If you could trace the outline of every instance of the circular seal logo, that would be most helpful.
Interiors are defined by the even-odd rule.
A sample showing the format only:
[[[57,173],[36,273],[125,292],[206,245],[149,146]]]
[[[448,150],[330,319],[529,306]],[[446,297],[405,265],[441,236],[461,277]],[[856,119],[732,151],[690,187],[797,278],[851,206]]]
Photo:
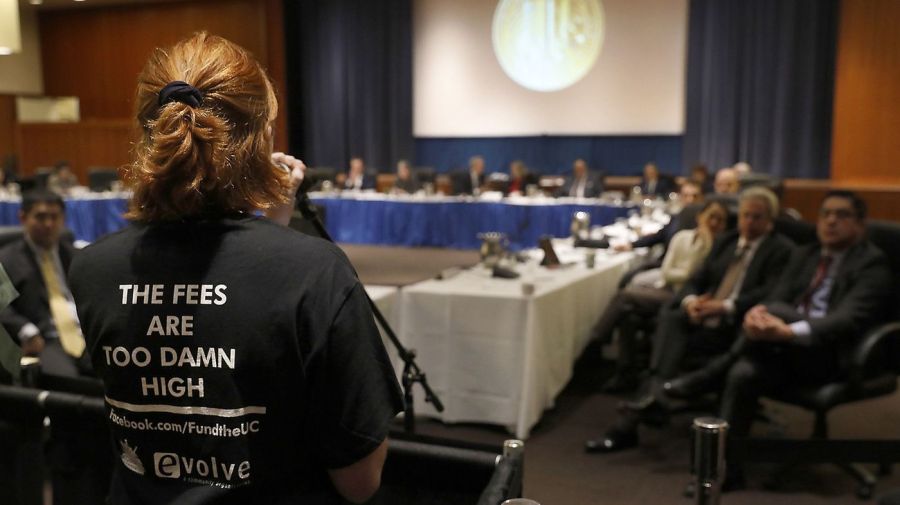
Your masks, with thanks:
[[[604,17],[600,0],[500,0],[494,13],[492,31],[493,48],[499,62],[504,71],[513,81],[528,89],[545,92],[560,90],[570,86],[585,76],[593,66],[601,50],[604,33]]]

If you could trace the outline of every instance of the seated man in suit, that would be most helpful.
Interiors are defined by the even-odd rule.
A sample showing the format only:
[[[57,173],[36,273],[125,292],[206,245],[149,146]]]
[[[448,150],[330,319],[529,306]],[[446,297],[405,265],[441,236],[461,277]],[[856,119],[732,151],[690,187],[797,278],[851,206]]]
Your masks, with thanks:
[[[635,248],[646,247],[652,247],[658,244],[666,245],[678,230],[693,228],[695,224],[696,213],[704,202],[704,196],[699,185],[693,181],[687,179],[679,189],[679,200],[681,207],[678,212],[671,215],[670,221],[657,232],[652,234],[641,237],[634,241],[617,244],[613,248],[618,252],[629,251]],[[681,212],[686,208],[691,208],[686,212]]]
[[[743,325],[746,344],[738,361],[730,368],[722,398],[720,416],[730,424],[729,436],[747,437],[760,396],[790,385],[818,386],[839,379],[846,374],[846,365],[859,338],[886,316],[892,291],[890,266],[882,251],[865,239],[866,204],[863,200],[849,191],[830,191],[822,202],[817,223],[818,243],[799,248],[782,270],[784,274],[766,303],[752,307],[744,319]],[[742,482],[742,473],[736,464],[728,472],[730,485],[738,488]]]
[[[567,196],[581,198],[596,198],[600,196],[603,191],[602,174],[592,174],[585,159],[578,158],[573,162],[572,175],[566,177],[565,182],[557,194],[557,196]]]
[[[20,295],[10,306],[0,312],[0,320],[8,333],[18,339],[25,355],[40,356],[42,372],[64,376],[77,376],[90,371],[90,363],[84,355],[84,341],[71,295],[66,284],[66,274],[75,251],[71,244],[60,240],[64,225],[65,208],[61,196],[42,190],[24,194],[19,217],[25,236],[0,250],[0,260]]]
[[[746,311],[758,303],[774,288],[792,248],[790,242],[772,232],[772,222],[778,211],[778,201],[774,194],[763,188],[752,188],[741,194],[738,217],[738,229],[717,239],[705,261],[676,295],[669,306],[661,310],[654,337],[650,376],[645,382],[642,394],[635,401],[625,403],[626,413],[602,438],[586,441],[586,450],[590,452],[610,452],[637,445],[637,428],[641,421],[664,416],[666,410],[657,391],[663,382],[676,376],[689,354],[713,355],[727,352],[735,338]]]
[[[668,177],[665,177],[661,175],[656,164],[652,162],[648,162],[644,167],[642,180],[640,186],[641,194],[647,196],[655,196],[663,198],[668,198],[669,193],[675,190],[672,180]]]
[[[478,195],[481,191],[486,182],[484,173],[485,167],[485,163],[483,157],[477,155],[470,158],[468,164],[468,169],[464,171],[457,171],[452,175],[453,189],[456,194],[467,195]]]
[[[715,175],[713,186],[715,193],[719,195],[733,195],[738,193],[740,189],[740,184],[737,171],[730,167],[725,167],[718,170]]]
[[[357,191],[375,189],[375,179],[373,176],[366,174],[365,163],[361,157],[353,157],[350,161],[349,169],[345,180],[342,187],[346,190]]]
[[[42,374],[66,377],[93,375],[73,300],[66,281],[66,274],[76,251],[72,245],[60,239],[64,228],[65,206],[60,195],[44,190],[37,190],[24,194],[19,217],[24,230],[24,237],[0,249],[0,261],[20,296],[0,313],[0,321],[11,336],[19,341],[25,355],[39,356]],[[98,437],[102,431],[87,433],[75,430],[64,421],[54,419],[47,448],[55,504],[102,503],[108,489],[109,452],[97,449]]]
[[[391,189],[391,193],[398,194],[412,194],[417,192],[420,188],[420,184],[413,175],[410,169],[409,162],[406,160],[402,159],[397,162],[396,177],[393,185]]]

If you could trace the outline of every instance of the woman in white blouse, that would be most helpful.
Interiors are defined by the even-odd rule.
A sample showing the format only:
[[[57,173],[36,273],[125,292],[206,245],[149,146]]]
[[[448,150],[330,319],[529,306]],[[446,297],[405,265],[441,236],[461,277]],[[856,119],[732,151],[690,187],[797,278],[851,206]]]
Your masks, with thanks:
[[[669,301],[707,256],[717,235],[725,229],[728,215],[725,205],[721,201],[709,200],[697,216],[697,228],[678,231],[671,240],[661,267],[643,271],[635,275],[629,284],[620,290],[600,319],[595,329],[595,336],[605,342],[611,341],[613,331],[627,315],[635,314],[653,317],[664,304]],[[632,382],[626,376],[634,361],[634,335],[620,333],[617,374],[604,389],[611,390],[627,389]]]

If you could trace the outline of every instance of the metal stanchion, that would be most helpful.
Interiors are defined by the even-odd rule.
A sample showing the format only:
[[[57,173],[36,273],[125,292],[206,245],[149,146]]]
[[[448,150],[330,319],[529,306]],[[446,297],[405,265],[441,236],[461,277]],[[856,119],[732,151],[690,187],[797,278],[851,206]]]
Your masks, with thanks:
[[[721,490],[725,475],[725,449],[728,424],[724,420],[711,417],[695,418],[693,425],[692,471],[696,480],[695,496],[697,505],[718,505],[721,497]]]

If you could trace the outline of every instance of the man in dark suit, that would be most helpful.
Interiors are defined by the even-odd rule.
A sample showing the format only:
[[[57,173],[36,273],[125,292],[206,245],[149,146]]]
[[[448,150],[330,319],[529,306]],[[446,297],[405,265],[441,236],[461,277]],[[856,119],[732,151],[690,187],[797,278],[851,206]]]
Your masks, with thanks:
[[[350,161],[349,169],[345,180],[343,186],[345,190],[353,190],[357,191],[375,189],[376,185],[375,177],[366,173],[365,164],[361,157],[353,157]]]
[[[586,161],[579,158],[573,162],[572,176],[567,176],[563,185],[557,194],[558,197],[567,196],[581,198],[596,198],[600,196],[603,190],[602,174],[592,174]]]
[[[668,198],[669,193],[675,190],[674,183],[670,177],[663,176],[654,162],[648,162],[643,169],[643,175],[640,187],[642,195],[649,196],[657,196],[663,198]]]
[[[884,253],[864,238],[866,209],[865,201],[849,191],[830,191],[822,201],[817,226],[818,243],[808,245],[796,251],[782,270],[784,274],[766,303],[752,307],[744,319],[743,326],[746,345],[739,360],[729,369],[720,414],[730,425],[729,435],[744,438],[749,432],[759,397],[789,385],[819,385],[838,379],[845,373],[847,362],[859,337],[886,316],[892,291],[890,267]],[[741,484],[740,468],[729,468],[730,481]]]
[[[71,295],[66,284],[66,274],[75,251],[71,244],[60,240],[64,225],[65,208],[61,197],[45,190],[25,194],[19,216],[25,236],[0,250],[0,259],[19,295],[10,306],[0,312],[0,321],[10,335],[17,339],[26,355],[40,356],[42,372],[64,376],[77,376],[91,369],[84,355],[84,343]]]
[[[483,157],[477,155],[470,158],[467,170],[454,172],[452,178],[454,193],[462,195],[478,195],[485,184],[485,177],[484,173],[485,167],[485,163]]]
[[[660,404],[659,385],[677,374],[686,357],[691,354],[714,355],[726,352],[733,343],[746,311],[761,301],[774,287],[792,250],[790,242],[772,232],[773,219],[778,214],[778,202],[774,194],[763,188],[752,188],[741,194],[738,215],[738,230],[724,235],[716,241],[707,259],[674,298],[670,306],[661,310],[654,337],[650,376],[645,382],[642,393],[636,401],[625,403],[626,413],[602,438],[586,441],[586,450],[590,452],[610,452],[637,445],[637,428],[641,421],[665,414],[665,405]]]
[[[66,275],[75,251],[72,245],[60,240],[64,227],[65,207],[61,196],[44,190],[25,193],[19,215],[25,236],[0,250],[0,261],[20,296],[0,313],[0,321],[10,336],[19,342],[25,355],[39,356],[41,372],[48,375],[67,377],[92,374],[72,297],[66,282]],[[54,504],[102,503],[108,487],[109,453],[97,449],[96,433],[84,433],[54,418],[47,450],[54,493]]]

